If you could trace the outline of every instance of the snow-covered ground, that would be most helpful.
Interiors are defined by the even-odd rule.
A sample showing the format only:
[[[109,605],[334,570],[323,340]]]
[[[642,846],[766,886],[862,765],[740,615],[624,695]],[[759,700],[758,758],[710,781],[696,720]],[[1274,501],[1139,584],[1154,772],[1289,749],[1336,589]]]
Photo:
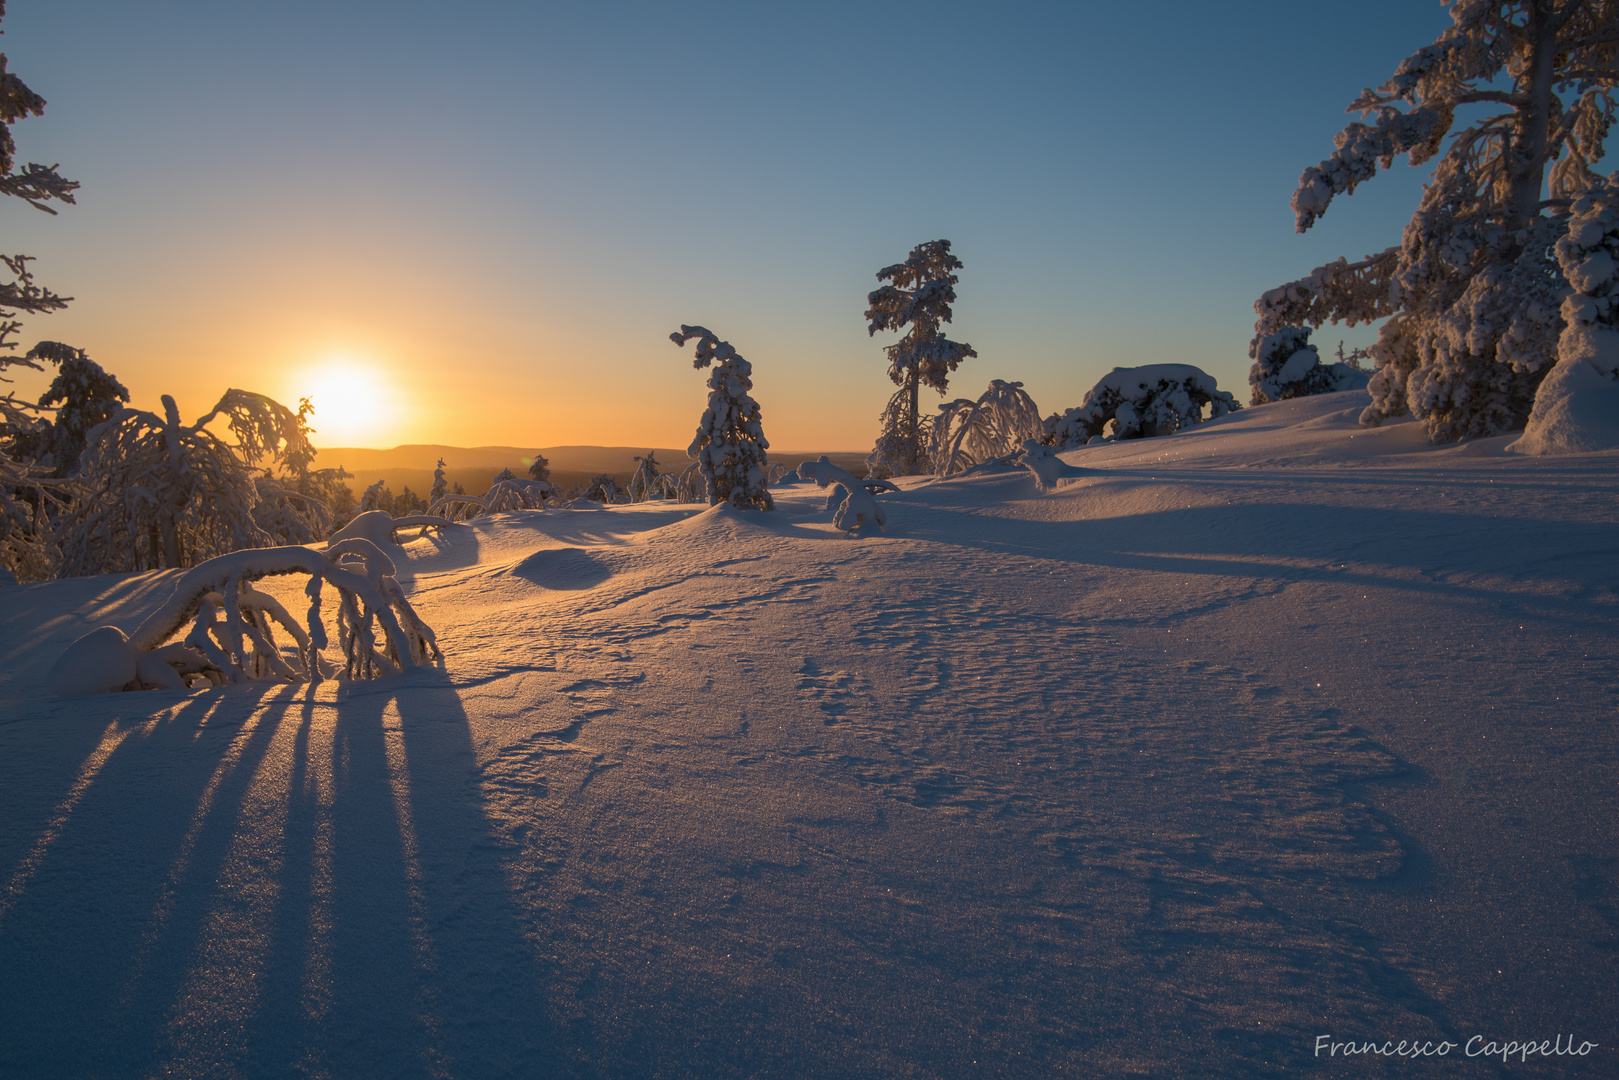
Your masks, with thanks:
[[[44,674],[69,641],[105,622],[130,630],[168,594],[173,575],[107,576],[0,590],[0,1076],[1282,1076],[1305,1066],[1344,1076],[1619,1074],[1619,754],[1619,451],[1544,460],[1503,453],[1506,438],[1431,449],[1415,424],[1358,429],[1363,391],[1247,409],[1178,435],[1065,453],[1092,472],[1045,493],[1023,472],[918,483],[884,497],[885,533],[845,538],[812,484],[778,488],[775,513],[638,506],[509,514],[408,543],[401,576],[448,655],[444,669],[374,682],[50,698]],[[1318,1039],[1458,1044],[1444,1058],[1314,1057]],[[1472,1058],[1487,1042],[1600,1043],[1583,1057]]]

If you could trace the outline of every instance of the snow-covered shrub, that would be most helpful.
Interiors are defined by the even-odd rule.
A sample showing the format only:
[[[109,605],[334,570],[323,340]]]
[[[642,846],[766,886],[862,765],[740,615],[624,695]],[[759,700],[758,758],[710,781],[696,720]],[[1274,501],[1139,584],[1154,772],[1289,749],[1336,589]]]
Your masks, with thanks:
[[[836,527],[849,533],[867,526],[881,527],[886,524],[886,515],[872,493],[867,490],[863,482],[822,455],[818,460],[802,462],[797,469],[798,475],[824,488],[833,483],[844,493],[840,501],[835,491],[829,500],[829,509],[833,500],[837,501],[833,522]]]
[[[1039,438],[1044,432],[1038,408],[1019,382],[993,380],[978,400],[960,399],[940,406],[940,415],[933,421],[929,451],[936,475],[946,477],[972,466],[1019,452],[1024,441]]]
[[[210,559],[187,572],[176,585],[173,598],[126,639],[116,628],[103,627],[77,640],[60,658],[48,677],[53,691],[61,695],[124,689],[184,689],[193,684],[255,681],[304,682],[329,677],[364,680],[397,673],[442,658],[432,629],[416,614],[397,582],[394,562],[367,539],[349,538],[332,545],[324,554],[303,546],[290,546],[235,552]],[[308,611],[301,627],[274,597],[253,588],[251,583],[267,576],[307,574]],[[324,584],[335,588],[340,666],[322,655],[330,641],[320,612]],[[292,639],[288,643],[276,641],[276,624]],[[164,645],[191,623],[181,642]]]
[[[1486,4],[1469,0],[1451,5],[1452,25],[1436,41],[1405,60],[1382,88],[1365,91],[1351,106],[1373,122],[1352,122],[1336,139],[1337,152],[1302,174],[1293,202],[1298,232],[1309,230],[1337,194],[1348,194],[1403,153],[1417,166],[1438,156],[1462,106],[1502,106],[1453,134],[1399,243],[1354,265],[1341,259],[1260,297],[1256,333],[1263,338],[1287,327],[1387,319],[1371,352],[1377,368],[1368,385],[1372,400],[1360,419],[1367,426],[1410,413],[1420,419],[1435,443],[1494,434],[1525,423],[1540,382],[1557,358],[1569,283],[1550,252],[1569,226],[1563,208],[1600,178],[1590,166],[1601,157],[1614,114],[1613,90],[1619,83],[1619,49],[1614,48],[1612,7],[1604,0],[1573,0],[1554,6],[1523,0]]]
[[[708,503],[708,487],[707,480],[702,471],[700,462],[692,461],[680,473],[671,486],[671,498],[687,503]]]
[[[271,476],[261,475],[254,478],[257,500],[252,510],[254,521],[275,545],[299,545],[312,543],[324,539],[331,531],[334,523],[331,509],[321,500],[302,495]]]
[[[72,495],[76,486],[72,482],[50,477],[45,469],[27,462],[19,462],[0,451],[0,572],[1,584],[44,580],[55,576],[60,552],[51,535],[50,514],[58,510]]]
[[[612,474],[606,473],[598,473],[588,483],[583,497],[588,500],[608,504],[613,504],[628,500],[619,491],[616,478]]]
[[[285,444],[304,438],[294,413],[263,395],[230,389],[211,411],[190,426],[181,422],[173,398],[163,395],[165,416],[127,408],[92,431],[81,465],[82,494],[57,522],[64,575],[75,575],[189,566],[223,552],[270,545],[273,541],[252,518],[258,495],[246,460],[276,459]],[[237,441],[234,446],[208,430],[208,423],[223,416]]]
[[[1559,339],[1557,363],[1540,386],[1523,437],[1511,446],[1517,452],[1540,454],[1578,453],[1619,446],[1619,171],[1585,192],[1573,202],[1566,234],[1557,242],[1556,253],[1562,270],[1572,289],[1560,309],[1565,325]]]
[[[1043,422],[1041,442],[1061,450],[1082,446],[1102,435],[1112,421],[1114,438],[1125,439],[1170,434],[1202,421],[1205,406],[1211,419],[1242,408],[1232,395],[1218,388],[1215,379],[1193,365],[1161,364],[1131,368],[1115,368],[1090,390],[1079,407],[1049,417]]]
[[[667,497],[665,493],[672,479],[660,474],[654,451],[650,450],[643,456],[637,456],[633,459],[640,464],[630,480],[627,491],[630,501],[636,503],[647,501],[651,499]]]
[[[928,420],[919,411],[920,386],[927,385],[944,394],[949,377],[963,359],[978,355],[968,344],[951,341],[940,332],[941,324],[950,323],[961,261],[952,254],[949,240],[939,240],[917,245],[905,262],[883,268],[875,276],[890,283],[868,294],[868,337],[880,331],[910,329],[901,340],[885,348],[891,380],[900,387],[880,415],[880,433],[868,464],[892,469],[892,475],[913,475],[933,471],[927,453],[929,442]]]
[[[486,507],[485,500],[480,497],[468,495],[463,492],[447,493],[434,501],[428,508],[428,514],[443,517],[452,522],[463,522],[468,521],[480,515]]]
[[[363,539],[383,550],[399,545],[398,533],[402,530],[416,528],[419,536],[428,529],[441,529],[454,523],[448,517],[426,514],[396,517],[384,510],[372,510],[358,514],[341,528],[330,536],[327,542],[329,548],[354,538]]]
[[[1315,346],[1309,344],[1310,329],[1306,327],[1285,327],[1269,335],[1256,335],[1251,341],[1249,355],[1254,362],[1250,370],[1251,404],[1259,404],[1310,395],[1365,387],[1369,374],[1346,362],[1323,364]]]
[[[510,475],[505,479],[498,479],[485,494],[482,501],[484,514],[500,513],[542,508],[546,499],[553,495],[553,486],[548,482],[531,480]],[[458,498],[465,505],[466,496]]]
[[[758,403],[751,396],[751,365],[727,343],[702,326],[683,326],[669,337],[679,346],[696,337],[696,369],[715,365],[708,381],[711,396],[687,453],[696,460],[706,484],[710,505],[726,502],[740,508],[773,509],[773,501],[767,489],[766,476],[768,442],[763,434]]]
[[[550,472],[548,459],[536,450],[533,460],[529,463],[528,470],[529,478],[535,481],[550,483]]]

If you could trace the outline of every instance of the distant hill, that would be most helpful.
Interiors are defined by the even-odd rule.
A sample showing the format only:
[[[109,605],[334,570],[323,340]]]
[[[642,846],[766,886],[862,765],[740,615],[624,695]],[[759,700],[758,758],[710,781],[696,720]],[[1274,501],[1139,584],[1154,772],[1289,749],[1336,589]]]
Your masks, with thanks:
[[[499,471],[508,467],[519,476],[525,475],[536,447],[487,446],[466,448],[434,444],[409,444],[387,449],[341,447],[320,449],[314,465],[321,468],[341,466],[355,477],[348,482],[357,494],[381,478],[396,495],[406,486],[420,496],[431,490],[437,460],[444,459],[447,482],[460,483],[469,494],[483,494]],[[635,457],[647,454],[648,446],[603,446],[545,446],[537,449],[548,459],[554,482],[566,487],[606,472],[626,483],[637,467]],[[865,452],[770,451],[770,461],[792,465],[824,455],[858,475],[864,475]],[[689,463],[684,448],[652,448],[662,471],[680,471]]]

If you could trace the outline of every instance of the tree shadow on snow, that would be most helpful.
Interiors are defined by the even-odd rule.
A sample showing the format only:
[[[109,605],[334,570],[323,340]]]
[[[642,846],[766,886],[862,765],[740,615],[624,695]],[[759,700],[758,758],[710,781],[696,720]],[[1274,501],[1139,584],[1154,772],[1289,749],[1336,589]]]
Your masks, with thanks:
[[[231,688],[171,698],[174,708],[149,720],[157,695],[123,695],[147,703],[110,726],[93,719],[68,744],[86,756],[75,770],[56,760],[48,771],[52,792],[31,792],[29,801],[56,807],[51,819],[7,823],[0,876],[0,1074],[37,1076],[134,1075],[570,1075],[547,1017],[543,989],[547,977],[522,933],[501,864],[501,847],[482,809],[467,718],[453,689],[424,672],[403,685],[361,684],[318,699],[307,687]]]

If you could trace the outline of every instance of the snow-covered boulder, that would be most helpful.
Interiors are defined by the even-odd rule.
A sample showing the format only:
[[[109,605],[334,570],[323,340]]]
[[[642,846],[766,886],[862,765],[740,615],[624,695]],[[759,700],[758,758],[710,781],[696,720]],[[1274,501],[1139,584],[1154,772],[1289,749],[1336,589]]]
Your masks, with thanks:
[[[1342,362],[1323,364],[1315,346],[1308,344],[1310,328],[1293,326],[1283,328],[1273,333],[1256,335],[1251,341],[1249,355],[1254,362],[1250,370],[1251,404],[1255,405],[1315,394],[1365,388],[1371,373]]]
[[[1104,434],[1109,421],[1114,421],[1113,438],[1122,439],[1170,434],[1204,420],[1203,411],[1206,406],[1212,419],[1242,408],[1232,395],[1219,389],[1214,378],[1193,365],[1158,364],[1131,368],[1115,368],[1091,389],[1080,406],[1044,420],[1041,442],[1061,450],[1077,448]]]
[[[1561,304],[1565,326],[1558,340],[1558,361],[1540,385],[1523,436],[1509,447],[1515,452],[1538,455],[1579,453],[1619,447],[1619,175],[1617,171],[1603,184],[1584,192],[1573,204],[1568,230],[1555,246],[1559,263],[1574,291]]]

